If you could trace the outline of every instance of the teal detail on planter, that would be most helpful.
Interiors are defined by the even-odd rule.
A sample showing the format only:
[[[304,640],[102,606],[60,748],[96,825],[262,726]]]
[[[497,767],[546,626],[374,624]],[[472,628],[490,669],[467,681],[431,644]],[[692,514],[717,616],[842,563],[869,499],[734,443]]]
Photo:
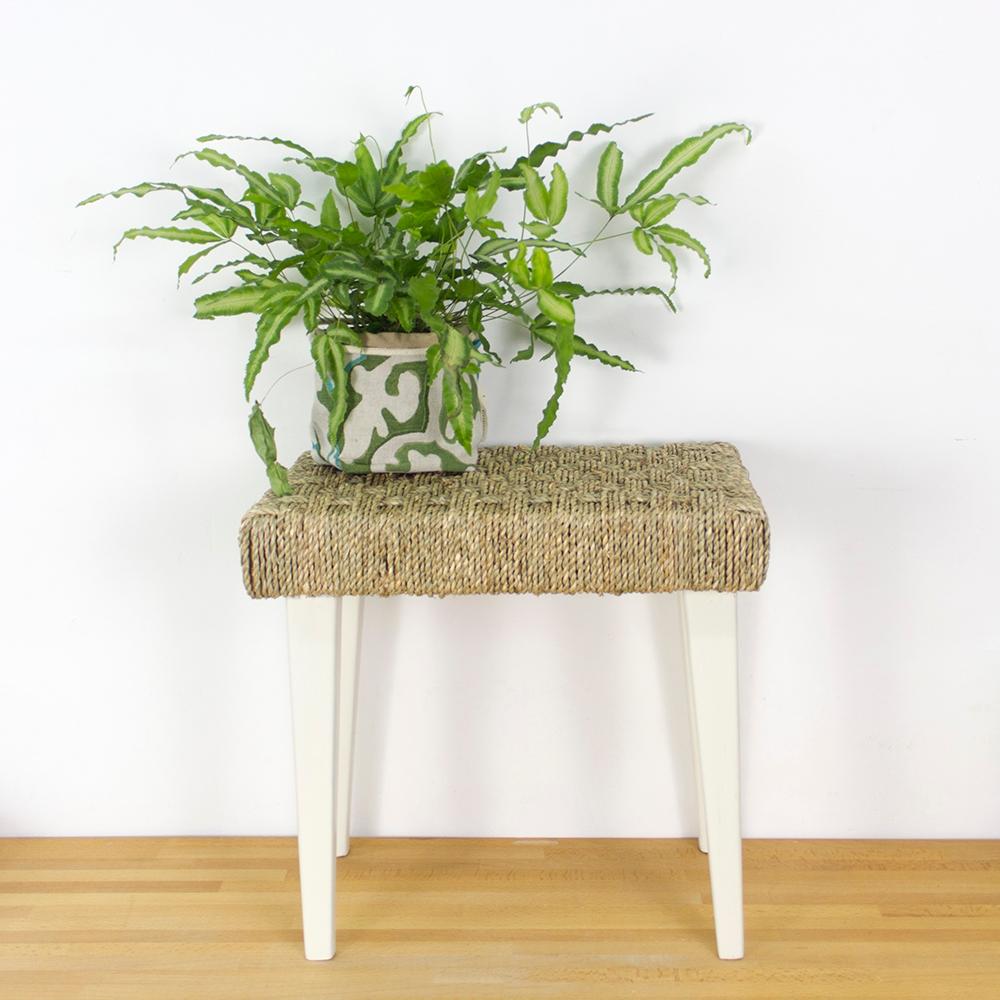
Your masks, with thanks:
[[[380,335],[370,335],[364,349],[347,348],[348,395],[346,417],[335,442],[328,439],[329,405],[332,401],[331,386],[319,385],[312,411],[313,457],[318,464],[328,464],[349,473],[387,472],[408,473],[436,471],[461,472],[475,466],[485,429],[485,416],[477,390],[473,398],[474,420],[472,453],[466,451],[458,441],[444,416],[441,375],[428,384],[426,358],[426,343],[435,342],[424,335],[407,335],[406,341],[398,335],[383,335],[391,346],[382,346]],[[408,345],[400,348],[394,345],[401,341]]]

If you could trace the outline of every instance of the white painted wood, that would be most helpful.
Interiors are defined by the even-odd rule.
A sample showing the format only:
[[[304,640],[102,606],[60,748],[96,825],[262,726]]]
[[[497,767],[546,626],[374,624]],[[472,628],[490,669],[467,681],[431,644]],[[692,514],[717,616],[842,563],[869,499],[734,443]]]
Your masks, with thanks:
[[[736,599],[733,593],[701,592],[684,592],[682,600],[692,684],[696,732],[703,782],[710,877],[718,954],[721,959],[740,959],[744,953],[742,858],[740,809]]]
[[[341,598],[340,609],[338,677],[338,732],[336,748],[336,857],[345,857],[350,851],[350,821],[353,767],[357,713],[357,689],[360,655],[360,642],[363,612],[363,597],[347,596]]]
[[[697,803],[698,843],[699,850],[703,853],[708,853],[708,845],[705,814],[704,786],[698,738],[688,634],[687,617],[684,608],[684,599],[682,594],[679,604],[683,646],[683,652],[689,713],[689,726],[692,738],[692,755],[694,767]]]
[[[340,615],[339,597],[286,598],[296,783],[300,885],[305,958],[312,960],[331,959],[335,953],[335,805],[336,791],[335,744],[337,724],[337,645]]]

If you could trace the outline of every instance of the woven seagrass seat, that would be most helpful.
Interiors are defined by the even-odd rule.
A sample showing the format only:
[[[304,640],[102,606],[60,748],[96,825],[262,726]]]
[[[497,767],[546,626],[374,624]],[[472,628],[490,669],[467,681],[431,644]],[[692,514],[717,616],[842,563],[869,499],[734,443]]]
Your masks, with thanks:
[[[757,590],[764,580],[770,550],[766,514],[734,447],[723,442],[652,446],[502,447],[482,449],[478,468],[462,474],[347,474],[314,463],[306,452],[289,471],[295,493],[281,498],[269,492],[243,517],[240,534],[244,581],[251,597],[426,594],[587,593]]]

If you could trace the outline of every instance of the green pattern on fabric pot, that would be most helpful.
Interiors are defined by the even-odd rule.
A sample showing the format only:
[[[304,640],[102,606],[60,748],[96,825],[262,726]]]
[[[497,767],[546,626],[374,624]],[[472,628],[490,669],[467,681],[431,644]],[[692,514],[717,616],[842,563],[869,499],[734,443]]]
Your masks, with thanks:
[[[351,473],[411,473],[436,471],[459,472],[475,467],[486,426],[485,412],[477,389],[473,397],[474,416],[471,454],[456,440],[443,408],[441,374],[428,384],[426,350],[438,341],[433,334],[366,333],[363,348],[345,346],[349,380],[346,416],[335,441],[328,439],[329,411],[323,400],[323,387],[318,375],[311,419],[314,461]]]

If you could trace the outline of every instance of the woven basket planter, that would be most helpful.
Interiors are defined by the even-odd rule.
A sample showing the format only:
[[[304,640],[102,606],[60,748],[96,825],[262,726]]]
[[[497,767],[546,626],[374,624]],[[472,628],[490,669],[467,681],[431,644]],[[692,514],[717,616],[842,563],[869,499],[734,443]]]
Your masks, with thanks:
[[[437,471],[461,472],[475,466],[485,430],[485,413],[477,390],[474,396],[474,421],[471,454],[458,442],[444,412],[441,375],[428,382],[426,349],[437,341],[433,334],[372,333],[364,336],[364,347],[345,347],[349,380],[347,413],[335,442],[328,437],[329,412],[321,397],[323,386],[317,375],[317,394],[312,411],[313,458],[316,463],[330,465],[349,473],[411,473]]]

